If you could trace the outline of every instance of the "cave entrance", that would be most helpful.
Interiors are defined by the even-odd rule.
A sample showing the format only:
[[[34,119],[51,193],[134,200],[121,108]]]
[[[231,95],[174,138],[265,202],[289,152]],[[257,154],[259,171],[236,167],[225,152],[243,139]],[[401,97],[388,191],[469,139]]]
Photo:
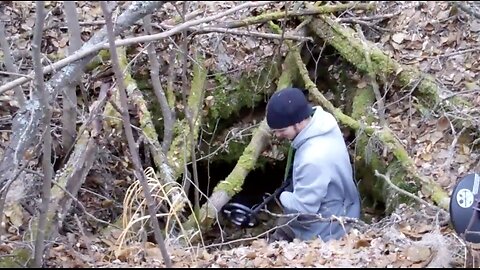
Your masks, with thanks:
[[[323,42],[306,43],[302,50],[302,57],[306,63],[310,77],[317,87],[334,106],[341,109],[347,114],[351,113],[350,95],[355,91],[348,91],[355,88],[351,79],[356,71],[351,64],[341,58],[333,47],[327,45],[322,47],[316,44],[322,44]],[[286,163],[286,159],[276,160],[260,156],[259,160],[262,165],[258,168],[250,171],[245,179],[242,190],[233,197],[229,202],[239,202],[249,207],[262,202],[266,193],[271,194],[279,187],[283,181]],[[208,198],[217,184],[228,176],[236,165],[237,159],[226,161],[216,158],[209,162],[202,160],[197,164],[201,190]],[[362,183],[361,179],[356,178],[362,201],[362,220],[368,223],[385,215],[385,203],[374,201],[370,192],[359,187]],[[251,119],[253,113],[258,123],[264,118],[266,102],[261,102],[254,108],[241,109],[235,116],[236,119]],[[355,130],[340,125],[343,132],[345,141],[349,149],[351,162],[354,169],[353,163],[355,155]],[[293,81],[293,86],[304,89],[303,81]],[[204,204],[207,199],[201,195],[200,204]],[[193,203],[193,189],[190,189],[189,195]],[[248,140],[244,144],[244,148],[248,144]]]
[[[235,195],[230,201],[240,202],[245,205],[252,206],[263,201],[263,198],[266,193],[271,194],[279,187],[283,181],[286,163],[286,159],[281,161],[273,161],[265,162],[263,166],[250,171],[243,183],[242,190]],[[232,163],[221,161],[210,163],[203,161],[197,164],[200,187],[201,191],[208,197],[212,194],[213,190],[217,184],[227,178],[237,163]],[[193,203],[193,189],[190,189],[189,196]],[[200,201],[201,204],[205,203],[207,199],[203,196]]]

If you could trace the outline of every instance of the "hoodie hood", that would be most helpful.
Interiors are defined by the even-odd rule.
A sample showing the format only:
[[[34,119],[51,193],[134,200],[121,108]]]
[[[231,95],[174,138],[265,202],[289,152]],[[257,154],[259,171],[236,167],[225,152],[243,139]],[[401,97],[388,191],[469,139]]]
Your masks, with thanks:
[[[292,142],[292,146],[297,149],[306,141],[313,137],[321,136],[326,134],[332,131],[337,127],[337,123],[335,118],[331,114],[326,112],[319,106],[313,106],[314,113],[310,121],[304,129],[296,136]]]

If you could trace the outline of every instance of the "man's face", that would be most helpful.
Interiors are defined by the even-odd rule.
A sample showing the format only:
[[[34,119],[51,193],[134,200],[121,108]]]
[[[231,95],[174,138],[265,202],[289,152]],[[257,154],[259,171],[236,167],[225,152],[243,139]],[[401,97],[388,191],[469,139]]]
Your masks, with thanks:
[[[276,129],[272,130],[273,133],[277,138],[282,139],[287,139],[291,141],[295,138],[299,131],[297,125],[292,125],[285,128],[280,129]]]

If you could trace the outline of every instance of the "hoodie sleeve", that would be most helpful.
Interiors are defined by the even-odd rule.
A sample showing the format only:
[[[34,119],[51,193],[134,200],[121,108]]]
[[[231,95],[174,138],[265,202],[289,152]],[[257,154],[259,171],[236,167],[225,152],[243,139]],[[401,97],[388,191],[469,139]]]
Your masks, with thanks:
[[[325,197],[327,192],[327,188],[331,180],[331,173],[328,168],[322,167],[322,169],[318,163],[307,163],[299,167],[295,173],[294,186],[294,191],[292,192],[285,191],[281,193],[280,198],[282,205],[290,211],[305,213],[317,213],[320,207],[321,203]]]

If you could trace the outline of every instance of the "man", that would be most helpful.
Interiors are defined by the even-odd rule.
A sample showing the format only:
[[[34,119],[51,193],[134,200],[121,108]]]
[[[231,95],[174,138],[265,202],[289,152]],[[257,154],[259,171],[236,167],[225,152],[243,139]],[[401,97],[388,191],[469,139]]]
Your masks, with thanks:
[[[286,214],[300,214],[281,220],[281,224],[269,240],[284,240],[291,241],[295,238],[302,240],[311,240],[319,237],[324,241],[341,238],[348,230],[348,224],[341,224],[337,221],[321,221],[312,214],[318,214],[327,219],[333,215],[337,217],[345,216],[353,218],[360,218],[360,197],[354,180],[349,156],[346,145],[339,127],[334,117],[319,106],[312,107],[301,90],[297,88],[287,88],[276,92],[268,102],[266,115],[267,123],[276,137],[290,140],[294,151],[293,163],[291,171],[293,188],[287,189],[280,194],[279,198]],[[311,215],[300,215],[306,213]]]

